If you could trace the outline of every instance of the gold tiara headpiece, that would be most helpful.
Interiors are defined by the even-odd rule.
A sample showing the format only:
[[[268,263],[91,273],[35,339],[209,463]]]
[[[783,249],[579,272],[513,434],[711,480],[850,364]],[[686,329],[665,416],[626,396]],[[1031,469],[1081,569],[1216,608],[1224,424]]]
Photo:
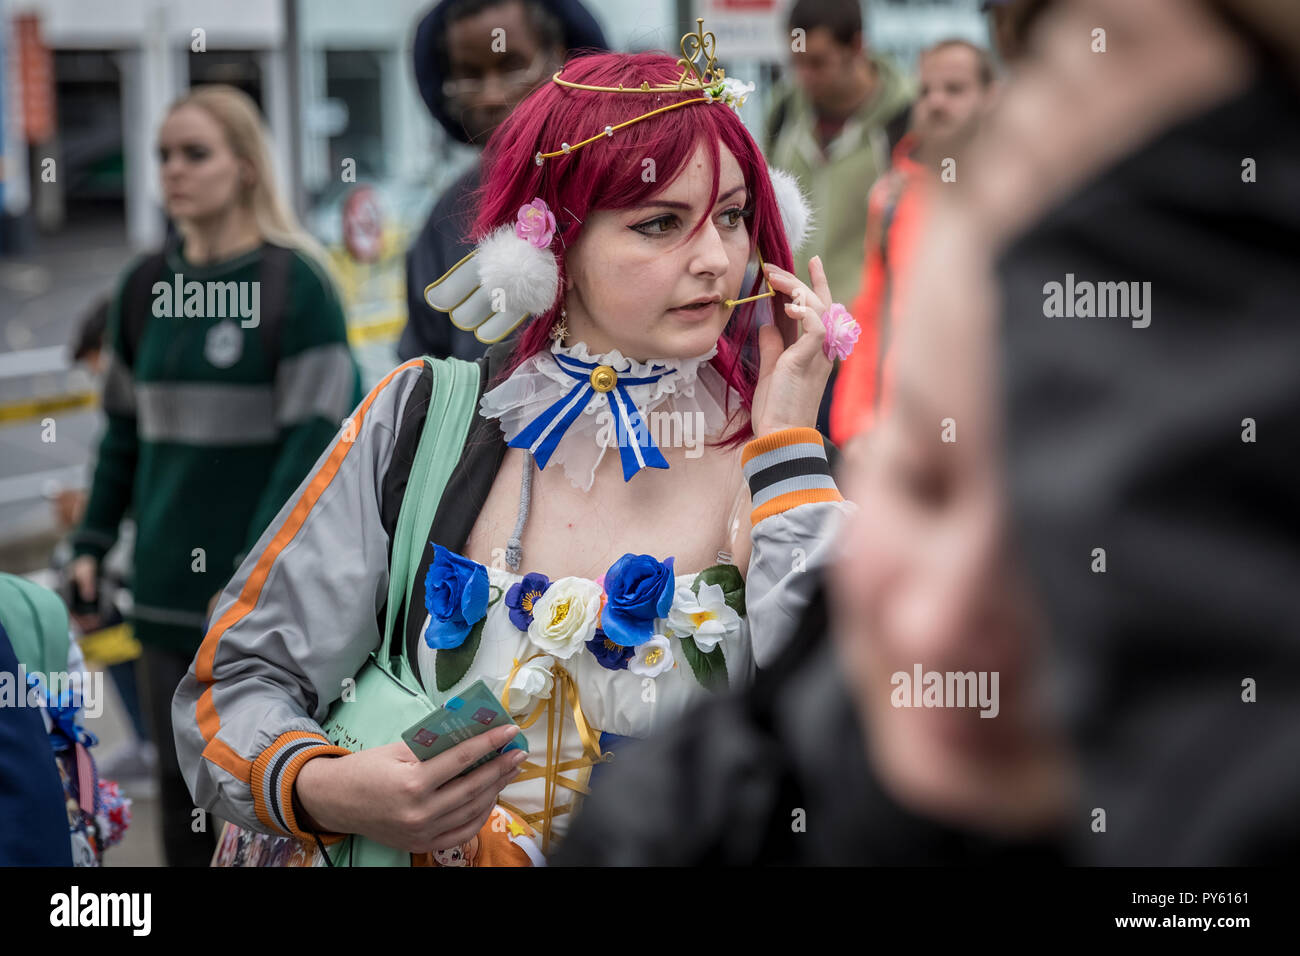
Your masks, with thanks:
[[[703,30],[703,18],[697,18],[697,32],[683,35],[680,45],[682,56],[676,63],[683,68],[676,82],[651,84],[647,80],[635,86],[600,86],[577,83],[561,78],[563,68],[552,75],[552,81],[561,86],[595,92],[621,94],[659,94],[669,92],[700,92],[701,96],[664,106],[618,124],[605,126],[603,131],[574,144],[562,143],[560,149],[549,152],[538,151],[533,158],[539,167],[548,159],[566,155],[602,138],[612,137],[615,131],[667,111],[700,103],[721,103],[738,110],[754,87],[753,83],[743,83],[733,78],[726,78],[724,70],[716,65],[716,36]]]

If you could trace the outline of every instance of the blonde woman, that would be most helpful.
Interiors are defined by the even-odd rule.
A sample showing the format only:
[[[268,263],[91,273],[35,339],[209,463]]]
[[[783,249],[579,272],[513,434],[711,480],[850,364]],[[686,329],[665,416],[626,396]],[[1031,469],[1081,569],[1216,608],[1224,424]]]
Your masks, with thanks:
[[[227,86],[197,87],[168,108],[157,142],[165,209],[178,228],[178,240],[128,267],[111,298],[108,331],[110,355],[103,400],[107,421],[83,523],[74,535],[71,573],[81,602],[95,600],[99,562],[114,541],[123,515],[133,511],[137,527],[133,581],[133,627],[143,645],[150,721],[159,752],[165,854],[168,865],[206,865],[212,851],[211,836],[192,833],[192,802],[177,764],[169,711],[172,694],[201,642],[209,603],[321,453],[360,396],[359,374],[347,344],[343,310],[314,243],[298,226],[275,187],[266,134],[254,102],[242,92]],[[98,622],[94,613],[77,617],[87,630]]]

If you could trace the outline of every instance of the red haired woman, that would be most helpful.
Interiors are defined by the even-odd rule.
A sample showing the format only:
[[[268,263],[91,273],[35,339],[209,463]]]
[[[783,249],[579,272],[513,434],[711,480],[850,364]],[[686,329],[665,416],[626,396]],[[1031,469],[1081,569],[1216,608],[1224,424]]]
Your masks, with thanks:
[[[535,854],[560,839],[597,767],[627,738],[645,738],[708,693],[746,682],[800,604],[799,583],[844,507],[814,423],[832,358],[854,334],[814,259],[811,289],[787,272],[799,223],[796,186],[769,171],[736,111],[747,89],[708,70],[702,74],[662,54],[603,54],[576,58],[516,110],[488,143],[476,231],[480,247],[426,294],[494,347],[483,359],[465,446],[439,502],[402,607],[401,650],[413,681],[440,706],[482,679],[525,730],[530,754],[511,751],[458,778],[466,765],[513,740],[514,728],[484,733],[422,763],[403,742],[351,751],[330,741],[320,725],[343,684],[381,643],[394,529],[414,455],[443,365],[408,362],[383,381],[225,590],[204,647],[174,700],[178,746],[198,804],[249,828],[295,836],[356,834],[424,859],[462,845],[457,861],[507,858],[483,845],[499,834]]]

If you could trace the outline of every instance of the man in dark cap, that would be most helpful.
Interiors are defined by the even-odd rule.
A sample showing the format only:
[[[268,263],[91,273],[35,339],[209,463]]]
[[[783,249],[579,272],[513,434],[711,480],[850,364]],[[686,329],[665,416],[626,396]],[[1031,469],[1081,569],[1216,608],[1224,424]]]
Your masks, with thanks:
[[[496,128],[524,98],[559,69],[572,51],[607,47],[600,26],[578,0],[443,0],[421,20],[414,39],[414,65],[418,88],[430,112],[452,138],[481,148]],[[397,350],[402,361],[424,354],[474,360],[487,349],[472,333],[456,329],[445,314],[433,310],[424,300],[423,290],[473,249],[466,236],[475,215],[471,197],[480,184],[481,164],[478,160],[442,194],[406,256],[408,321]]]

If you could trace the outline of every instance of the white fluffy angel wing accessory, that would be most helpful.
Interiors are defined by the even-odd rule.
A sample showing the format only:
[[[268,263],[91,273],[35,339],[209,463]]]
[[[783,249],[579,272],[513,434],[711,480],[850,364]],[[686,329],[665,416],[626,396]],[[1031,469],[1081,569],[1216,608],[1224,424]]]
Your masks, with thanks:
[[[424,292],[427,303],[435,309],[448,313],[451,323],[461,330],[472,331],[480,342],[489,343],[500,341],[531,315],[544,313],[552,308],[559,294],[559,270],[551,245],[556,228],[554,216],[542,199],[537,198],[520,209],[515,223],[499,227],[480,242],[475,250],[456,263],[446,274],[426,287]]]
[[[810,235],[813,222],[812,211],[795,176],[788,172],[768,166],[768,171],[786,235],[792,252],[796,251],[804,245]]]

